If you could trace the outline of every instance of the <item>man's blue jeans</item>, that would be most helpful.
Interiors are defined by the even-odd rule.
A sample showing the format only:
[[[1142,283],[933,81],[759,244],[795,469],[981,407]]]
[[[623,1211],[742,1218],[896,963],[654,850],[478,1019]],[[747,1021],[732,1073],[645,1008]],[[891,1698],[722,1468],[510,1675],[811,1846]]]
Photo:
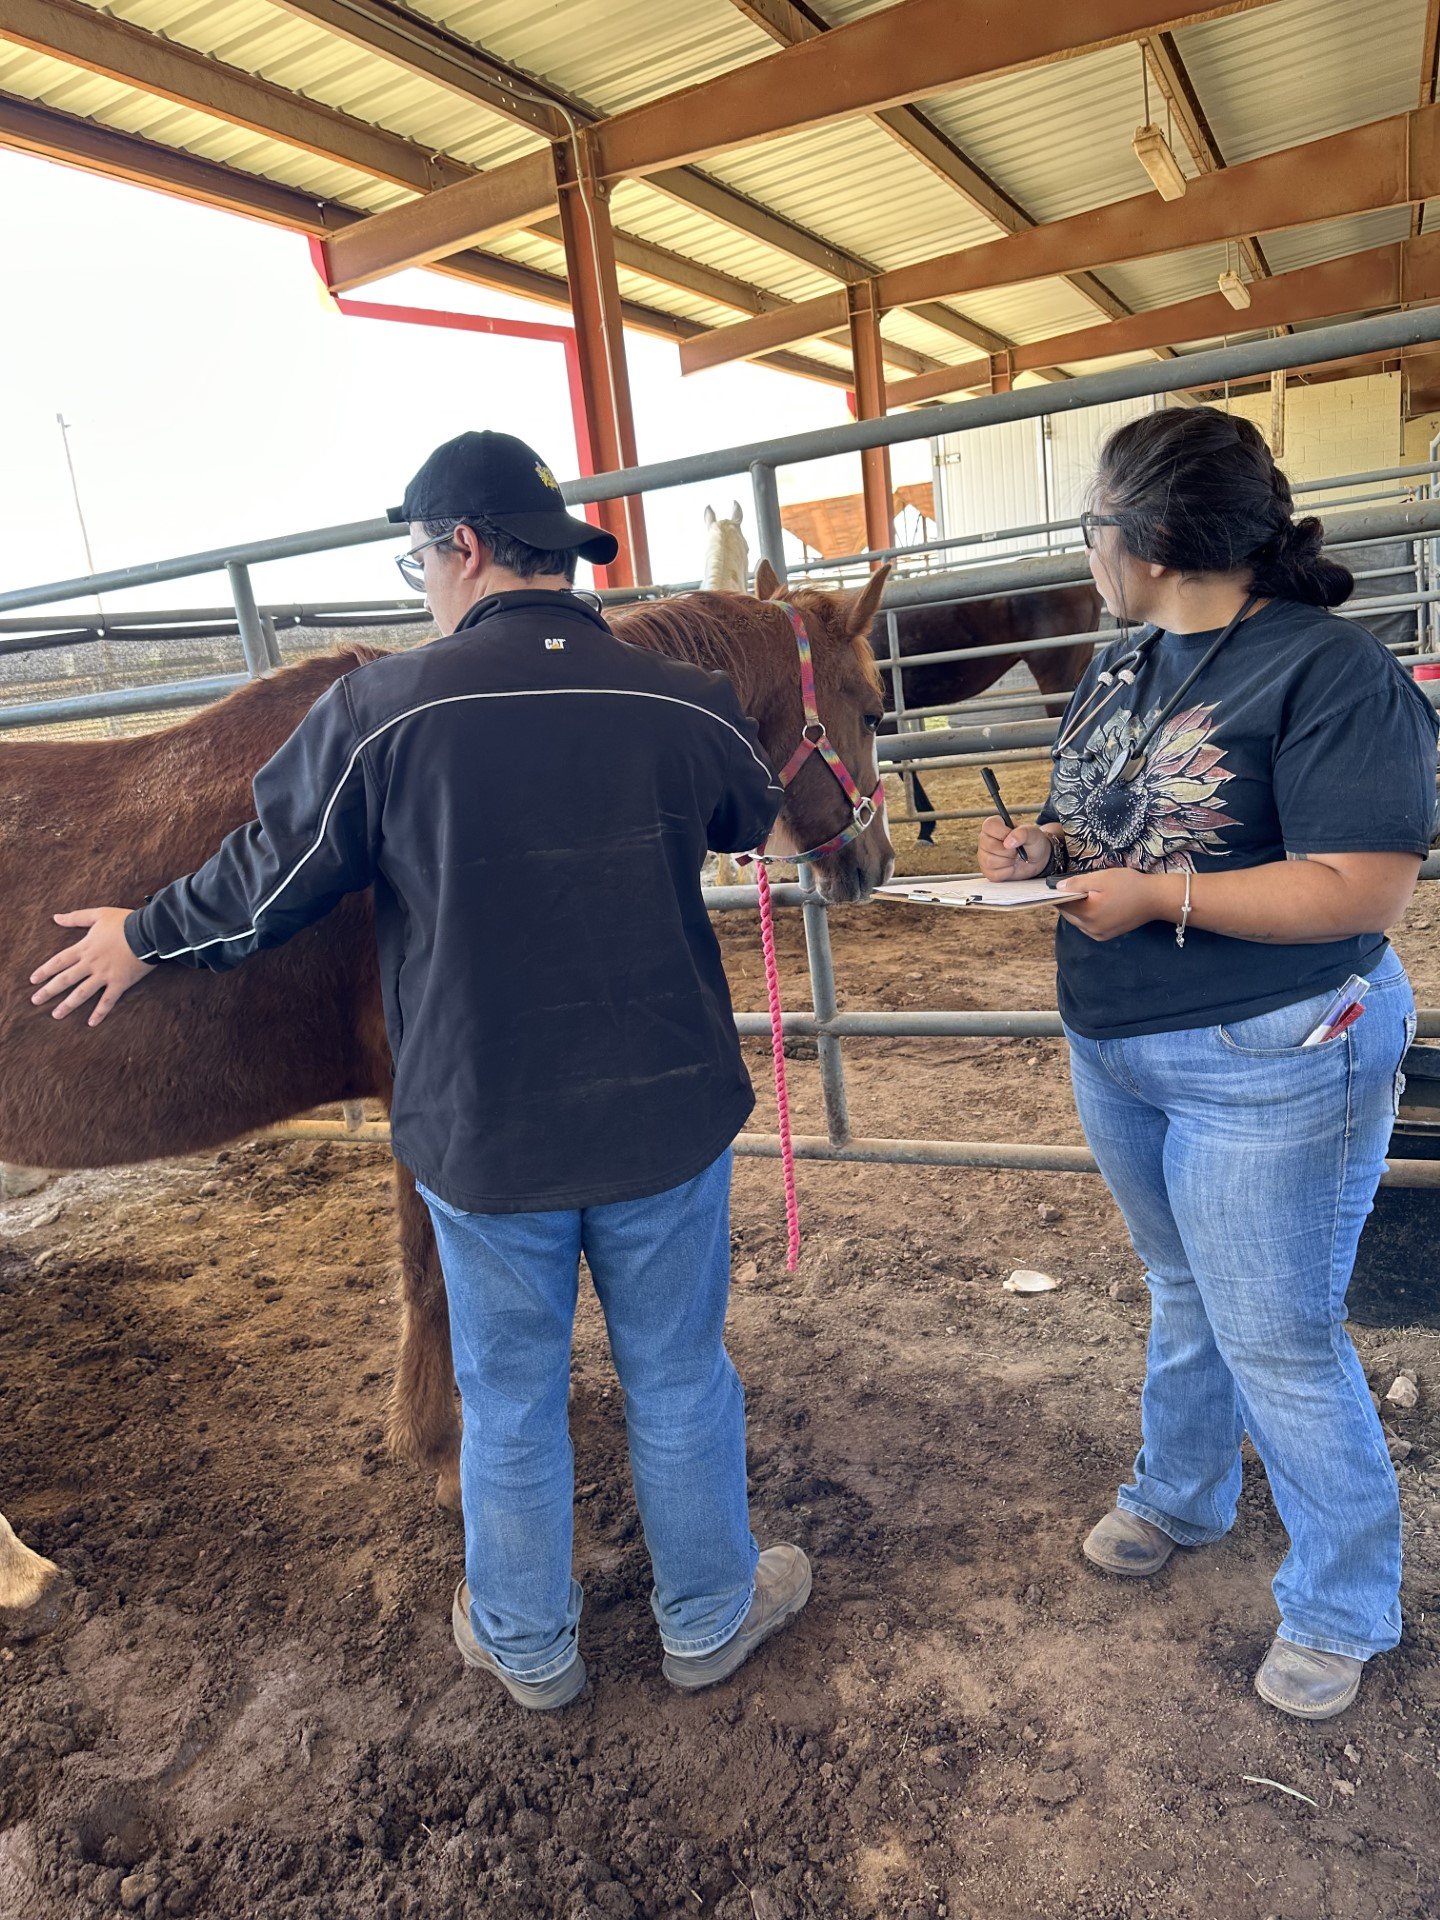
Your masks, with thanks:
[[[1187,1546],[1215,1541],[1233,1525],[1241,1483],[1240,1440],[1247,1431],[1264,1466],[1291,1547],[1273,1583],[1285,1640],[1362,1659],[1397,1644],[1402,1541],[1396,1480],[1362,1369],[1344,1325],[1344,1301],[1362,1225],[1372,1205],[1398,1102],[1401,1060],[1414,1030],[1414,1000],[1399,960],[1390,952],[1376,967],[1364,1015],[1346,1034],[1313,1050],[1301,1049],[1330,995],[1228,1025],[1098,1042],[1069,1034],[1076,1102],[1087,1138],[1148,1272],[1152,1319],[1142,1410],[1143,1445],[1117,1503]]]
[[[733,1155],[728,1151],[697,1177],[655,1197],[583,1209],[505,1214],[466,1214],[421,1188],[434,1222],[446,1282],[455,1366],[463,1410],[461,1477],[472,1628],[480,1645],[509,1673],[537,1682],[563,1670],[575,1655],[583,1592],[572,1576],[573,1457],[567,1418],[571,1343],[582,1253],[594,1280],[624,1398],[632,1478],[655,1580],[651,1601],[665,1651],[683,1655],[707,1654],[733,1636],[751,1605],[757,1555],[748,1520],[743,1389],[722,1340],[730,1269],[729,1198]]]

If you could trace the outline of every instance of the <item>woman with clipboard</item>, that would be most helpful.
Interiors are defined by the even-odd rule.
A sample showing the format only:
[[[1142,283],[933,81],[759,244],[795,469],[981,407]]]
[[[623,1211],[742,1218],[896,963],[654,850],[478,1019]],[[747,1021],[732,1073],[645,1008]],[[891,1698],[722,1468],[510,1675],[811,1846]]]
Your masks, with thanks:
[[[1351,593],[1351,574],[1322,556],[1319,521],[1293,521],[1290,489],[1253,424],[1210,408],[1173,408],[1130,421],[1107,441],[1084,531],[1093,577],[1112,613],[1142,630],[1099,653],[1076,691],[1057,736],[1050,798],[1035,828],[984,823],[979,862],[988,879],[1081,875],[1087,896],[1062,910],[1057,942],[1060,1002],[1084,1131],[1147,1270],[1153,1315],[1134,1478],[1083,1545],[1088,1559],[1115,1575],[1153,1575],[1175,1551],[1217,1542],[1234,1523],[1241,1481],[1240,1438],[1249,1432],[1291,1543],[1274,1583],[1280,1630],[1255,1679],[1264,1700],[1304,1719],[1328,1719],[1355,1698],[1365,1661],[1399,1641],[1400,1521],[1396,1476],[1345,1322],[1344,1300],[1361,1228],[1379,1183],[1415,1017],[1409,981],[1382,933],[1404,913],[1430,842],[1435,802],[1436,720],[1427,700],[1372,635],[1329,611]]]

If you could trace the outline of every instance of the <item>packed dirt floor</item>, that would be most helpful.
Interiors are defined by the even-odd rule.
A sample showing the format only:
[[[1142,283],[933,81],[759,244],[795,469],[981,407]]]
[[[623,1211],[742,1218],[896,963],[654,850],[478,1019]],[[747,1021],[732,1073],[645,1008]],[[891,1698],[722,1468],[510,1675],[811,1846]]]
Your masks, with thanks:
[[[803,1259],[787,1277],[779,1167],[747,1159],[735,1179],[732,1349],[748,1387],[754,1523],[761,1541],[798,1540],[817,1568],[809,1609],[729,1684],[691,1698],[666,1687],[647,1603],[649,1576],[625,1468],[622,1407],[592,1300],[582,1308],[574,1372],[578,1560],[591,1687],[563,1714],[528,1717],[455,1656],[448,1619],[462,1536],[421,1475],[388,1459],[381,1437],[395,1313],[386,1157],[380,1149],[266,1141],[167,1165],[68,1176],[0,1211],[0,1507],[75,1583],[57,1627],[0,1640],[0,1917],[10,1920],[117,1914],[384,1920],[801,1920],[1415,1920],[1440,1913],[1440,1526],[1440,1333],[1422,1328],[1356,1329],[1370,1378],[1382,1395],[1403,1367],[1420,1383],[1414,1410],[1388,1408],[1409,1525],[1405,1644],[1370,1669],[1357,1708],[1325,1728],[1281,1719],[1250,1688],[1275,1622],[1268,1585],[1284,1541],[1253,1460],[1235,1533],[1138,1586],[1094,1574],[1077,1553],[1133,1455],[1147,1315],[1138,1268],[1103,1188],[1091,1177],[802,1165]],[[1072,1141],[1079,1138],[1055,1041],[847,1042],[852,1119],[865,1134]],[[1048,925],[875,904],[833,916],[842,1005],[887,1008],[1053,1006]],[[738,1006],[764,1005],[753,917],[728,915],[721,930]],[[1440,1003],[1428,890],[1399,938],[1427,1005]],[[782,976],[790,1005],[807,1004],[798,915],[782,924]],[[797,1128],[819,1130],[815,1066],[791,1060]],[[1050,1272],[1059,1289],[1027,1299],[1000,1286],[1017,1266]],[[930,865],[967,866],[974,830],[949,826]],[[766,1048],[750,1044],[767,1127]],[[974,797],[957,777],[938,784],[952,806]]]

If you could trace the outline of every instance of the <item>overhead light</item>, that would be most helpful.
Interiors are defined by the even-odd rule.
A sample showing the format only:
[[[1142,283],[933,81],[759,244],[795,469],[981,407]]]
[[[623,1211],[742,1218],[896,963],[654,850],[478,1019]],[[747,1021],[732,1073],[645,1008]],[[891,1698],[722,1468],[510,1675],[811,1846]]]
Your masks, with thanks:
[[[1218,288],[1228,303],[1237,310],[1242,310],[1250,307],[1252,299],[1249,285],[1240,277],[1239,273],[1231,269],[1227,269],[1218,276]]]
[[[1164,133],[1155,125],[1147,123],[1136,131],[1133,137],[1133,147],[1138,159],[1162,198],[1169,201],[1183,197],[1188,183],[1172,148]]]

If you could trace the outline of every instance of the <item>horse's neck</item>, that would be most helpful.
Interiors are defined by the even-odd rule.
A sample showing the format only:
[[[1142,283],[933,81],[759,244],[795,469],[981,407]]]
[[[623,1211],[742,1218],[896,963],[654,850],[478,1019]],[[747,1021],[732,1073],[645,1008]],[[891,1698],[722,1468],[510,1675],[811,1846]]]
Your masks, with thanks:
[[[754,712],[756,691],[765,684],[766,670],[763,662],[764,636],[758,621],[741,618],[736,632],[715,633],[707,620],[685,622],[681,614],[672,633],[639,624],[629,626],[621,619],[616,622],[617,637],[664,656],[728,676],[744,711]],[[684,598],[666,604],[683,610]]]
[[[733,538],[724,531],[726,523],[718,523],[710,530],[701,580],[701,590],[744,592],[747,586],[746,573],[747,550],[740,541]]]

